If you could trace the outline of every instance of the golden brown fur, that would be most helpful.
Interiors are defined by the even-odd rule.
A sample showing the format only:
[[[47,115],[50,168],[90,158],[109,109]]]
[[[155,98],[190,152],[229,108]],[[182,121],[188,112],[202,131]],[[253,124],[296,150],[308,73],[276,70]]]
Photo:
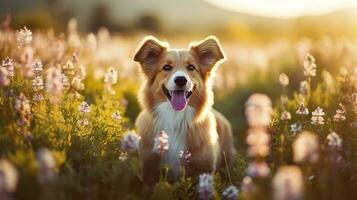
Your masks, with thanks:
[[[169,48],[168,44],[160,41],[152,37],[147,37],[139,48],[134,57],[134,60],[140,63],[142,70],[146,76],[146,80],[143,84],[139,95],[139,99],[143,109],[136,121],[136,126],[138,133],[141,137],[139,152],[140,157],[143,163],[144,181],[152,186],[158,179],[160,174],[160,162],[164,159],[158,154],[153,152],[154,138],[159,133],[157,129],[161,119],[156,112],[157,106],[168,100],[163,92],[162,87],[168,84],[169,79],[175,72],[180,71],[184,72],[188,75],[194,86],[186,109],[192,109],[194,112],[192,121],[181,126],[185,126],[184,146],[191,154],[191,162],[185,166],[188,174],[191,175],[214,171],[216,167],[222,164],[222,153],[224,151],[229,162],[235,151],[233,146],[231,126],[227,119],[217,111],[212,108],[213,100],[213,96],[211,79],[216,67],[224,59],[224,55],[216,38],[211,36],[201,42],[193,44],[187,49],[178,50]],[[162,67],[166,65],[172,66],[172,71],[164,71]],[[188,64],[194,66],[194,70],[190,71],[187,68]],[[176,133],[168,133],[169,137]]]

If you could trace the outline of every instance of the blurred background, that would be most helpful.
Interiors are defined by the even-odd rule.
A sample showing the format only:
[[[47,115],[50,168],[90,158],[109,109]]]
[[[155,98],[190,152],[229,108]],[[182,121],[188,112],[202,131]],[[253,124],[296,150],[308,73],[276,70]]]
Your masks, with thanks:
[[[126,115],[133,122],[140,109],[136,100],[136,93],[139,87],[138,82],[142,77],[138,76],[139,68],[132,60],[132,54],[144,36],[150,34],[167,41],[174,47],[181,48],[187,47],[191,41],[200,40],[209,35],[215,35],[220,39],[228,60],[219,68],[215,84],[216,108],[224,113],[233,124],[237,136],[242,140],[236,140],[243,145],[243,131],[245,127],[243,105],[247,97],[253,92],[265,92],[277,102],[283,89],[276,78],[284,71],[291,78],[289,86],[283,90],[290,98],[298,88],[303,76],[302,66],[308,52],[314,56],[320,72],[326,70],[333,74],[339,73],[342,68],[352,69],[357,63],[356,39],[357,35],[357,1],[351,0],[168,0],[22,0],[0,0],[0,17],[3,29],[8,26],[16,30],[25,26],[35,33],[53,34],[75,46],[95,51],[94,56],[81,56],[83,63],[92,68],[94,79],[101,80],[108,66],[112,66],[119,70],[119,80],[130,86],[126,95],[129,102]],[[89,86],[86,92],[90,94],[95,85],[92,81],[88,81]],[[323,73],[318,73],[315,83],[321,80]]]

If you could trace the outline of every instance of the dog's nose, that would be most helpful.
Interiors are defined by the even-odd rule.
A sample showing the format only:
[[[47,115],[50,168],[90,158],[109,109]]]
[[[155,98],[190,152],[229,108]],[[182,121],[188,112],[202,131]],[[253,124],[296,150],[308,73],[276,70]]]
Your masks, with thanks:
[[[174,80],[174,81],[176,85],[181,87],[186,85],[187,81],[186,77],[184,76],[177,76]]]

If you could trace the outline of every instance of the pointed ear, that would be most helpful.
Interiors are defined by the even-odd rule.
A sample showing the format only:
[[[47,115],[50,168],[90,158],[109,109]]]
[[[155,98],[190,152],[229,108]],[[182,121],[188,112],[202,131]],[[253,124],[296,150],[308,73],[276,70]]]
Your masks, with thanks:
[[[195,52],[201,65],[208,71],[209,71],[219,62],[224,61],[225,57],[218,40],[215,36],[210,36],[197,43],[193,44],[190,45],[190,49]]]
[[[163,51],[167,49],[168,47],[167,43],[164,43],[152,36],[147,36],[144,40],[134,55],[134,61],[139,62],[142,66],[146,66],[150,65],[155,64],[158,60]]]

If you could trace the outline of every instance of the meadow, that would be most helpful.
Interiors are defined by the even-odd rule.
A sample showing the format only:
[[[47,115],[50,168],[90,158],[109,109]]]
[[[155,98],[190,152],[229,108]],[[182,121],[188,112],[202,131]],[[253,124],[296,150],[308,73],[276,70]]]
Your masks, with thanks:
[[[140,138],[136,136],[133,124],[140,110],[136,97],[142,78],[139,66],[132,61],[132,54],[144,35],[129,36],[113,35],[103,27],[97,33],[79,34],[75,19],[68,22],[67,33],[58,34],[51,30],[45,31],[7,28],[0,31],[0,199],[275,199],[279,200],[296,199],[357,199],[357,42],[344,38],[292,39],[280,38],[261,44],[245,44],[219,38],[228,59],[218,70],[215,79],[215,108],[227,116],[233,127],[236,147],[238,151],[233,164],[219,169],[213,174],[204,174],[198,177],[183,177],[176,183],[167,182],[165,172],[153,189],[146,187],[142,180],[142,171],[137,149]],[[181,47],[187,46],[190,41],[170,38],[169,42]],[[189,156],[184,157],[183,165],[189,161]]]

